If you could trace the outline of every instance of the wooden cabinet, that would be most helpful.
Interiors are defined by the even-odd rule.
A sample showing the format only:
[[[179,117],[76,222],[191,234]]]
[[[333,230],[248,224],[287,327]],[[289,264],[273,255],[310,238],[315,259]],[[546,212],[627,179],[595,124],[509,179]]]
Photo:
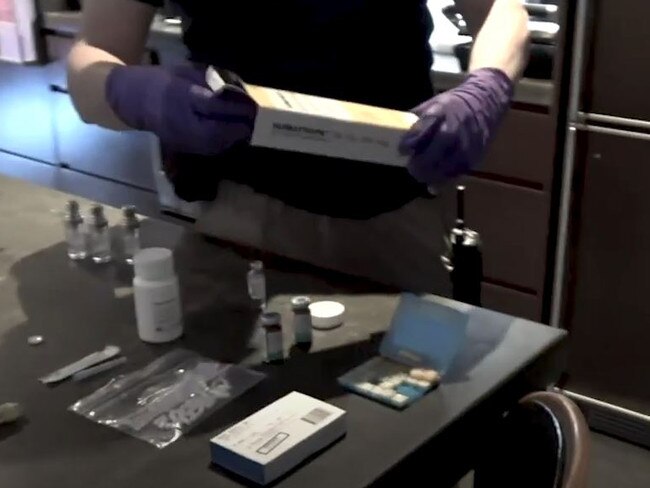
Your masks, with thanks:
[[[40,66],[28,66],[16,65],[0,62],[0,150],[11,152],[21,156],[53,164],[56,160],[50,102],[50,96],[45,69]]]
[[[541,315],[541,306],[542,302],[539,296],[505,287],[488,283],[482,284],[482,305],[489,309],[495,310],[515,316],[537,321]]]
[[[499,132],[490,147],[483,164],[478,167],[476,174],[491,177],[495,177],[500,180],[522,185],[540,190],[550,190],[553,173],[552,161],[554,156],[555,145],[554,120],[549,114],[516,109],[512,109],[507,115]]]
[[[546,193],[512,185],[471,177],[463,181],[467,185],[466,204],[466,213],[469,226],[480,233],[483,242],[484,260],[484,275],[487,279],[504,285],[536,292],[542,288],[545,272],[546,249],[548,233],[549,201]],[[445,210],[454,208],[453,195],[446,192]]]
[[[484,243],[484,276],[488,279],[518,288],[522,288],[536,292],[542,289],[545,272],[545,264],[548,232],[549,198],[547,194],[535,190],[474,178],[468,178],[467,213],[471,217],[472,227],[480,233]]]
[[[607,398],[617,405],[638,411],[650,412],[650,389],[640,387],[648,382],[647,361],[650,339],[650,207],[650,195],[647,190],[650,179],[650,142],[637,139],[593,133],[580,133],[578,147],[579,179],[582,183],[575,197],[580,203],[575,219],[577,224],[573,246],[575,259],[571,272],[571,279],[575,286],[573,304],[568,311],[566,324],[570,331],[571,340],[579,347],[570,348],[569,365],[571,389],[600,398]]]
[[[650,97],[645,95],[650,84],[650,67],[647,54],[650,50],[650,37],[641,24],[647,21],[650,11],[650,5],[647,1],[633,0],[597,0],[590,3],[592,10],[593,26],[591,42],[587,44],[591,46],[590,55],[586,57],[586,68],[589,76],[585,77],[585,83],[583,95],[584,102],[581,109],[585,111],[622,117],[650,120]]]
[[[482,165],[469,177],[463,181],[467,185],[466,212],[469,226],[480,233],[483,243],[484,274],[483,297],[484,306],[503,312],[536,320],[542,320],[542,306],[544,298],[544,286],[548,270],[547,257],[551,204],[556,119],[551,115],[542,111],[512,109],[508,114]],[[454,208],[453,195],[445,194],[445,213]]]

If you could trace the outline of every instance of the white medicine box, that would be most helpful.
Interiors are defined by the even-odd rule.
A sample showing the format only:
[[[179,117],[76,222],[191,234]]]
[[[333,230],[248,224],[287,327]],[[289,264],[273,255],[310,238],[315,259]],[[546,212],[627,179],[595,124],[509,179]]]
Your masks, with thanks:
[[[313,454],[333,443],[346,433],[345,411],[335,406],[298,392],[292,392],[262,409],[211,439],[211,455],[213,463],[262,485],[269,483],[286,473]]]
[[[409,157],[400,153],[399,146],[402,137],[419,118],[412,113],[299,93],[279,89],[253,85],[237,80],[237,84],[254,100],[258,109],[250,145],[289,151],[396,166],[406,166]],[[206,82],[215,92],[228,84],[217,70],[211,67],[206,72]]]

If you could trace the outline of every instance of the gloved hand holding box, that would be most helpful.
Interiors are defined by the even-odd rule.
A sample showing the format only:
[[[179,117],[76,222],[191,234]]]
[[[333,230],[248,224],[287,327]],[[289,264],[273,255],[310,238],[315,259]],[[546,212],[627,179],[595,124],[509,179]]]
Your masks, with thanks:
[[[254,100],[258,108],[251,140],[251,145],[297,152],[398,166],[406,166],[409,158],[400,152],[399,147],[402,138],[418,119],[417,114],[355,103],[248,84],[233,79],[231,75],[211,67],[207,69],[206,78],[207,84],[216,93],[226,85],[236,83]]]

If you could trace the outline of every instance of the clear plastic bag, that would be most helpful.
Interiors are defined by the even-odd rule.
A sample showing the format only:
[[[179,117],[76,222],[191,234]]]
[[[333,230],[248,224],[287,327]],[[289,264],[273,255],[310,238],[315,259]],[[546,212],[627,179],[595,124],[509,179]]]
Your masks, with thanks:
[[[69,409],[95,422],[112,427],[161,448],[165,447],[175,441],[217,410],[255,385],[264,378],[264,374],[237,365],[221,364],[186,350],[175,350],[157,359],[142,369],[115,379],[92,394],[76,402]]]

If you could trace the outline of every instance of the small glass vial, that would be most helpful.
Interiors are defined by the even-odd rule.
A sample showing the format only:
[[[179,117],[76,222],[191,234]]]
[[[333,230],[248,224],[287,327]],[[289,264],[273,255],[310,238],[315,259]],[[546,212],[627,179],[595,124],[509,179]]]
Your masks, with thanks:
[[[67,244],[67,253],[69,258],[76,261],[85,259],[87,255],[86,241],[86,237],[84,229],[84,220],[81,214],[78,202],[74,200],[70,200],[66,205],[66,210],[64,218],[64,224],[65,236]]]
[[[122,208],[123,218],[122,235],[124,258],[128,264],[133,264],[133,259],[134,257],[140,249],[140,222],[136,214],[136,210],[135,206],[126,206]]]
[[[248,292],[250,297],[260,309],[264,310],[266,303],[266,282],[263,263],[260,261],[254,261],[250,263],[250,268],[247,274],[247,280]]]
[[[112,258],[111,254],[110,237],[108,222],[105,216],[102,205],[96,204],[91,207],[90,218],[88,224],[88,235],[89,243],[88,250],[91,257],[94,262],[100,264],[110,262]]]
[[[264,330],[265,335],[266,357],[266,361],[270,363],[278,363],[284,361],[284,350],[282,326],[280,314],[275,312],[266,312],[261,315],[260,319],[261,325]]]
[[[294,313],[294,317],[293,321],[295,342],[298,347],[310,348],[313,339],[312,330],[312,320],[309,306],[311,302],[310,298],[302,296],[292,298],[291,303],[292,309]]]

